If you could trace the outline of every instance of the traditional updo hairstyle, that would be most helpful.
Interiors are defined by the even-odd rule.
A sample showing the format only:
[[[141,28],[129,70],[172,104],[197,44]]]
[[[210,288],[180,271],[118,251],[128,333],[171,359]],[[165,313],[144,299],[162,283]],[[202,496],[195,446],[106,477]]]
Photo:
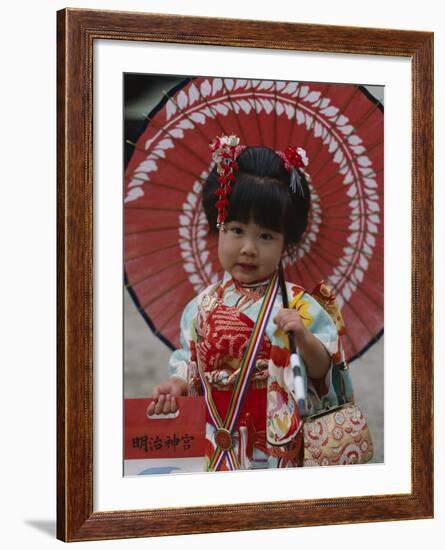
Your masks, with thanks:
[[[238,168],[235,174],[235,181],[231,188],[226,223],[235,220],[245,224],[251,220],[258,225],[283,234],[286,246],[297,244],[300,240],[307,226],[310,203],[310,193],[307,180],[303,172],[298,169],[294,169],[295,185],[291,188],[291,173],[286,169],[283,161],[272,149],[262,146],[247,147],[237,158]],[[217,232],[217,216],[218,212],[215,204],[218,199],[215,193],[218,187],[218,174],[215,166],[207,178],[203,188],[203,206],[211,232]]]

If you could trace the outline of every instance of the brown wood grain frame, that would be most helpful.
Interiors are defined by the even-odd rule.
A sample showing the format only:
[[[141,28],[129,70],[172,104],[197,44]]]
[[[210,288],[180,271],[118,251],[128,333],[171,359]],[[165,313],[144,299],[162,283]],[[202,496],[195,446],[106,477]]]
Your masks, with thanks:
[[[132,13],[65,9],[57,13],[58,47],[57,61],[58,75],[58,166],[58,382],[57,430],[58,434],[57,537],[65,541],[105,539],[292,527],[301,526],[427,518],[433,515],[433,33],[426,32],[330,26]],[[194,507],[106,512],[93,512],[93,206],[93,43],[97,39],[226,46],[319,52],[397,56],[411,59],[412,73],[412,301],[411,354],[412,360],[411,493],[400,494]]]

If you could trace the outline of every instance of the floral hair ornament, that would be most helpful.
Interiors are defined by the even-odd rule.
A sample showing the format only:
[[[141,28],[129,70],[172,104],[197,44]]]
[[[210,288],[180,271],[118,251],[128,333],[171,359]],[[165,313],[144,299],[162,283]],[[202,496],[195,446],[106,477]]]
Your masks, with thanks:
[[[302,147],[289,146],[283,151],[277,151],[278,156],[283,160],[285,167],[291,174],[290,188],[295,194],[297,191],[297,185],[300,196],[304,196],[304,191],[300,180],[297,180],[296,174],[296,170],[303,174],[308,182],[311,180],[310,175],[304,170],[307,165],[308,167],[309,161],[306,152]]]
[[[214,139],[210,144],[210,148],[212,152],[212,160],[215,162],[218,175],[219,188],[214,192],[218,198],[215,205],[218,211],[217,222],[217,228],[223,226],[228,213],[227,210],[229,202],[228,196],[230,192],[232,184],[235,180],[235,173],[238,169],[238,164],[236,161],[238,155],[247,147],[239,144],[239,138],[235,135],[226,136],[222,135]]]

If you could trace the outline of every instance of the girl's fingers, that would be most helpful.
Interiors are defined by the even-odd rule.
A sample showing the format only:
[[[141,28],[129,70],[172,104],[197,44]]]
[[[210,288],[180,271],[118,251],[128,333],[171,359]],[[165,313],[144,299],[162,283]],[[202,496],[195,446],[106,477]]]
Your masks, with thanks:
[[[165,400],[165,394],[161,394],[158,399],[156,403],[155,408],[154,410],[155,414],[161,414],[162,410],[163,411]]]
[[[160,414],[167,414],[177,412],[178,407],[175,395],[181,395],[181,388],[169,382],[154,387],[152,394],[152,401],[147,408],[147,415]]]
[[[161,394],[157,401],[152,401],[147,408],[147,414],[150,416],[154,414],[158,415],[161,414],[166,414],[175,413],[178,409],[177,401],[174,395],[167,394]]]
[[[157,400],[158,399],[160,395],[164,394],[169,390],[166,390],[165,385],[166,384],[161,384],[154,387],[152,394],[153,399]]]
[[[294,316],[283,316],[285,315],[278,317],[274,320],[277,325],[283,330],[284,330],[285,326],[289,324],[290,323],[294,323],[298,321],[298,319]]]
[[[163,414],[169,414],[171,411],[171,406],[170,408],[171,402],[171,397],[170,395],[166,395],[164,403],[163,411]]]
[[[292,309],[281,309],[277,314],[274,319],[274,321],[283,321],[283,320],[292,318],[293,319],[299,317],[299,315],[297,311]]]
[[[167,382],[157,385],[153,390],[152,396],[153,398],[157,398],[162,394],[168,394],[172,391],[173,387],[173,386],[171,382]]]
[[[177,411],[177,402],[175,396],[171,396],[170,405],[170,411],[173,413]]]
[[[276,321],[277,326],[284,332],[288,333],[287,332],[299,330],[302,324],[300,317],[299,317],[298,312],[296,315],[292,314],[285,314],[278,318]]]

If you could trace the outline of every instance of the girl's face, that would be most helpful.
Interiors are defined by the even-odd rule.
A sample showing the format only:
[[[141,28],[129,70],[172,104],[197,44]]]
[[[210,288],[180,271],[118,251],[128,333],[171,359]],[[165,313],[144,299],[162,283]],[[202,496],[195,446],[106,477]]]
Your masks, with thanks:
[[[277,268],[284,248],[284,238],[282,234],[260,226],[251,221],[247,224],[235,221],[227,222],[219,231],[218,253],[220,262],[225,271],[229,272],[234,278],[244,284],[259,282],[270,277]]]

